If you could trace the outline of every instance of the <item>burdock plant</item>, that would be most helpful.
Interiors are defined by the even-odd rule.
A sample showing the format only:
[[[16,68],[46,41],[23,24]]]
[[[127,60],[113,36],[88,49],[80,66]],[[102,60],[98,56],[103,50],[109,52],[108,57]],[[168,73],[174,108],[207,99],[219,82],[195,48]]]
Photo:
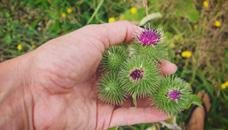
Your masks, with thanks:
[[[125,95],[126,95],[124,92],[122,83],[119,80],[117,76],[118,75],[114,73],[110,73],[110,72],[105,74],[100,82],[99,91],[99,98],[107,103],[112,104],[121,104],[123,103],[125,99]]]
[[[125,62],[120,72],[119,73],[119,77],[122,84],[123,82],[124,90],[130,95],[134,95],[138,97],[142,96],[143,97],[147,96],[158,88],[159,85],[160,75],[156,65],[151,63],[150,59],[145,58],[141,57],[137,56],[139,57],[133,57],[129,59],[126,61]]]
[[[99,99],[107,103],[115,105],[119,105],[123,103],[128,96],[132,97],[133,103],[137,108],[137,98],[148,97],[152,99],[153,105],[157,106],[160,109],[170,114],[176,114],[181,111],[187,108],[194,103],[199,105],[199,99],[192,94],[191,88],[189,84],[183,80],[179,78],[174,76],[166,77],[161,77],[159,68],[158,68],[160,60],[169,58],[165,43],[164,43],[161,31],[156,31],[158,30],[150,28],[146,28],[139,32],[136,37],[137,39],[130,45],[125,46],[121,45],[111,47],[104,53],[103,58],[101,63],[105,70],[102,75],[99,82]]]
[[[168,76],[170,77],[165,77],[161,79],[160,83],[160,87],[154,95],[151,95],[152,101],[153,99],[155,103],[158,108],[162,109],[171,114],[176,114],[182,110],[187,108],[191,105],[193,98],[192,100],[191,88],[189,84],[181,79],[173,76]]]

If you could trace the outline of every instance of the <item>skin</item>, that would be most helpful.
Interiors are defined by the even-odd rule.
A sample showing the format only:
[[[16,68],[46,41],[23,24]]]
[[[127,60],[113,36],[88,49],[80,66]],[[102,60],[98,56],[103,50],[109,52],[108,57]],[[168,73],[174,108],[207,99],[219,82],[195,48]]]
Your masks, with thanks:
[[[210,99],[208,95],[203,91],[201,91],[196,95],[199,97],[200,97],[202,102],[204,103],[205,107],[206,108],[202,107],[196,107],[194,111],[192,113],[190,120],[187,125],[187,130],[204,130],[205,128],[205,120],[206,112],[209,112],[211,107]]]
[[[37,49],[31,52],[21,56],[4,62],[0,64],[0,129],[33,129],[42,130],[46,129],[55,130],[69,129],[86,130],[103,130],[114,126],[129,125],[139,123],[157,122],[167,118],[166,114],[150,106],[144,101],[139,101],[139,107],[131,107],[127,101],[121,106],[116,106],[105,104],[97,99],[97,69],[102,57],[104,50],[113,45],[131,41],[134,37],[135,32],[139,31],[140,28],[126,21],[107,24],[95,25],[89,25],[70,33],[47,42]],[[161,74],[166,75],[176,72],[176,66],[168,61],[162,61],[160,65],[161,70]]]

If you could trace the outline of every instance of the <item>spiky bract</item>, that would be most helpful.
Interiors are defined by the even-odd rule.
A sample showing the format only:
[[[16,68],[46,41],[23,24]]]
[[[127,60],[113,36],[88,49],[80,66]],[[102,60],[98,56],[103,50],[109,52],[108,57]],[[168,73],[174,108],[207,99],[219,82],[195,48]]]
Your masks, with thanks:
[[[103,56],[102,63],[103,64],[105,69],[109,71],[115,71],[119,70],[122,64],[123,64],[127,57],[127,51],[125,46],[121,45],[119,46],[113,46],[107,50],[105,52]]]
[[[108,73],[104,75],[103,76],[99,83],[99,99],[100,99],[105,102],[111,104],[117,105],[118,104],[122,104],[124,102],[125,98],[125,94],[123,88],[123,86],[119,81],[117,77],[117,74],[113,73]]]
[[[189,84],[181,79],[176,77],[171,76],[169,77],[164,77],[161,81],[159,90],[156,93],[156,94],[151,95],[153,100],[154,100],[156,105],[159,108],[172,115],[176,114],[184,109],[186,109],[192,102],[191,95],[191,88]]]
[[[165,44],[163,43],[159,43],[158,45],[154,46],[141,46],[141,45],[137,43],[131,46],[133,51],[134,55],[140,55],[145,57],[149,57],[150,59],[159,61],[163,59],[169,59],[168,52],[168,50]]]
[[[119,74],[119,77],[122,84],[123,82],[124,88],[124,89],[128,94],[132,95],[134,94],[139,97],[140,96],[144,97],[157,89],[159,84],[160,75],[156,65],[149,60],[149,59],[142,57],[132,57],[132,58],[125,62]]]
[[[169,59],[168,53],[169,54],[167,46],[162,39],[162,32],[151,28],[146,28],[139,32],[137,36],[138,39],[136,43],[129,45],[114,46],[104,52],[101,67],[104,67],[105,73],[99,83],[99,98],[103,101],[110,104],[115,104],[115,105],[123,103],[126,97],[131,96],[133,101],[134,105],[137,106],[137,97],[141,97],[150,96],[153,101],[158,108],[172,115],[174,115],[183,110],[187,108],[192,104],[200,105],[200,99],[196,96],[192,94],[191,89],[189,84],[179,78],[171,76],[169,77],[161,77],[158,66],[158,62],[163,59]]]

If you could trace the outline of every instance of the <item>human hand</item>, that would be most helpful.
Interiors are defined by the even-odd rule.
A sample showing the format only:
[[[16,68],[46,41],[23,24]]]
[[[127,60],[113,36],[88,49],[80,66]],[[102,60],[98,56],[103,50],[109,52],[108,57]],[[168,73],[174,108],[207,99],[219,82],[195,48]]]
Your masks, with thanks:
[[[17,72],[26,73],[22,75],[23,81],[23,87],[28,96],[32,100],[28,101],[24,98],[27,107],[24,111],[29,119],[25,119],[25,121],[30,121],[31,126],[36,129],[68,129],[89,130],[96,129],[100,130],[115,126],[124,125],[129,125],[139,123],[157,122],[167,118],[166,114],[152,107],[144,101],[139,102],[139,107],[130,107],[129,102],[127,102],[122,106],[116,106],[105,104],[97,99],[97,82],[98,78],[97,73],[97,69],[102,57],[103,51],[112,45],[130,41],[134,38],[134,35],[140,28],[128,22],[116,22],[116,23],[96,25],[89,25],[65,35],[49,41],[48,42],[32,52],[20,57],[18,61],[25,61],[20,66],[26,64],[26,67],[17,67],[22,69]],[[168,61],[162,61],[160,66],[162,74],[170,74],[176,72],[176,66]]]

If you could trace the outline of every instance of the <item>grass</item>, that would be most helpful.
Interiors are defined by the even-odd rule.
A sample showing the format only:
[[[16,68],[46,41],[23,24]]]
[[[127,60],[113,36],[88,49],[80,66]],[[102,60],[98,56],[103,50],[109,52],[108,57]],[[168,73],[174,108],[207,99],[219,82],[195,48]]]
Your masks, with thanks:
[[[162,28],[165,33],[166,41],[169,45],[170,56],[172,54],[172,61],[178,65],[177,75],[191,83],[193,89],[195,93],[202,90],[206,91],[210,95],[212,105],[211,110],[208,114],[208,118],[206,121],[206,129],[228,129],[228,103],[227,88],[222,89],[221,84],[228,80],[227,71],[228,55],[227,44],[227,27],[228,19],[226,13],[228,10],[228,2],[224,0],[210,0],[206,1],[200,0],[143,0],[139,1],[135,0],[116,0],[114,1],[102,0],[35,0],[37,1],[30,0],[0,0],[0,62],[9,59],[33,50],[50,39],[57,37],[91,23],[103,23],[108,22],[109,18],[113,20],[129,20],[137,24],[147,22],[150,26]],[[186,110],[167,123],[172,125],[176,124],[184,129],[191,110]],[[143,130],[150,127],[156,129],[168,129],[155,122],[154,124],[145,124],[115,128],[119,130]],[[191,56],[183,57],[183,51],[189,51]],[[136,11],[132,11],[132,7],[136,8]],[[159,14],[158,18],[156,14]]]

